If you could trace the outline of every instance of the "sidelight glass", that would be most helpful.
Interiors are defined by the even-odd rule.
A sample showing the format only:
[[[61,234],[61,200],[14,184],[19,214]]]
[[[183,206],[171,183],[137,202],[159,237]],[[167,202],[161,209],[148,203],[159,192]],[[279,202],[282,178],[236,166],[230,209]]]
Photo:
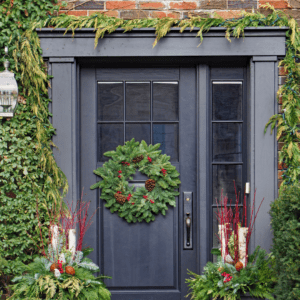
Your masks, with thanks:
[[[242,81],[233,82],[222,82],[214,81],[212,87],[212,120],[242,120],[242,91],[243,93],[242,85]]]
[[[126,82],[126,121],[150,121],[150,82]]]
[[[122,82],[98,82],[98,121],[123,121],[124,117],[124,90]]]
[[[179,154],[178,147],[179,149],[178,134],[178,124],[153,124],[153,144],[160,143],[161,145],[160,150],[162,150],[162,154],[166,154],[170,156],[171,156],[171,161],[178,161],[179,159]]]
[[[99,124],[98,127],[98,161],[105,162],[103,161],[108,161],[109,158],[105,156],[104,155],[105,152],[113,150],[119,145],[122,145],[124,142],[124,125],[122,124]]]
[[[178,101],[179,97],[178,96],[178,82],[153,82],[153,121],[178,121],[178,110],[179,106]]]
[[[242,123],[212,123],[213,146],[212,144],[213,150],[213,162],[242,162]]]
[[[219,199],[223,188],[223,194],[228,196],[228,198],[235,202],[234,180],[237,190],[237,191],[241,191],[242,187],[242,165],[235,165],[222,164],[218,165],[212,165],[213,191],[213,203],[215,203],[215,199]]]

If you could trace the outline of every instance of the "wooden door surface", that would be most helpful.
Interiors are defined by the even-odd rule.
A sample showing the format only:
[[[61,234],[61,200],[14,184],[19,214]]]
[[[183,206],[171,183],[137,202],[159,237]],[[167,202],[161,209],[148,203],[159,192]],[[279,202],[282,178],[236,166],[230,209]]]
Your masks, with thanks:
[[[80,175],[80,185],[85,188],[83,200],[91,200],[91,212],[99,207],[93,223],[86,235],[85,244],[95,249],[91,258],[100,265],[101,273],[113,277],[105,282],[112,293],[112,300],[175,300],[184,299],[188,292],[185,282],[188,269],[194,272],[198,271],[199,259],[196,222],[197,188],[197,137],[196,68],[181,67],[149,68],[133,67],[131,68],[82,68],[80,72]],[[102,166],[107,158],[102,154],[133,138],[138,141],[144,140],[149,144],[161,143],[161,152],[171,156],[171,162],[180,173],[181,183],[176,207],[168,209],[166,216],[157,215],[154,222],[128,223],[105,207],[103,201],[99,199],[101,190],[89,190],[90,186],[100,179],[92,171]],[[190,246],[186,245],[187,229],[185,224],[187,208],[192,210],[191,240]],[[147,177],[137,172],[131,184],[144,184]],[[188,197],[193,207],[183,206]]]

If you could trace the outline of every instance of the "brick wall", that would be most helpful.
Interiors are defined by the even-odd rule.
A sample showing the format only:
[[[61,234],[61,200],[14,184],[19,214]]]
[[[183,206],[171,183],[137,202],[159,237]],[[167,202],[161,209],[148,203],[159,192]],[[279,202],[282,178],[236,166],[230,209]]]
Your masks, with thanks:
[[[82,16],[91,15],[96,12],[105,14],[110,16],[119,17],[124,19],[143,18],[147,17],[154,18],[158,17],[159,18],[167,16],[181,19],[193,15],[208,16],[212,17],[217,14],[225,18],[232,18],[241,16],[241,10],[256,10],[260,9],[260,5],[268,3],[279,9],[284,10],[296,19],[300,21],[300,0],[200,0],[196,1],[190,0],[186,1],[178,0],[168,0],[164,1],[158,0],[136,0],[132,1],[128,0],[121,1],[111,0],[67,0],[68,5],[60,11],[71,15]]]
[[[283,66],[279,66],[278,75],[279,73],[279,80],[278,85],[279,83],[279,88],[283,85],[286,79],[287,72],[285,71]],[[279,188],[282,182],[282,178],[283,170],[287,168],[288,167],[284,164],[278,162],[278,188]],[[282,99],[279,95],[278,104],[278,111],[279,113],[283,113],[282,106]],[[283,145],[284,144],[280,142],[279,144],[278,142],[278,152],[280,151]]]

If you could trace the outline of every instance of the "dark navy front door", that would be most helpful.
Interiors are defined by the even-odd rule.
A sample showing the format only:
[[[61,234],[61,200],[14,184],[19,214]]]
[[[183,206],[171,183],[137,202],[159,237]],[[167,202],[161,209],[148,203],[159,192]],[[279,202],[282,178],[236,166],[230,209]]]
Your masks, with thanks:
[[[100,265],[101,273],[113,277],[105,282],[112,293],[112,300],[175,300],[184,299],[188,292],[185,282],[188,269],[197,273],[199,264],[197,220],[197,142],[196,68],[188,67],[154,67],[98,68],[81,68],[80,75],[80,145],[81,187],[84,187],[84,200],[91,200],[91,211],[99,207],[93,223],[87,234],[85,243],[95,249],[92,259]],[[133,138],[139,141],[144,140],[149,144],[161,143],[161,152],[171,156],[171,161],[180,173],[181,185],[176,208],[169,208],[165,216],[157,215],[155,222],[129,224],[115,213],[111,213],[99,198],[101,191],[90,190],[89,187],[99,179],[93,174],[93,170],[103,165],[107,158],[103,155],[106,151],[113,150],[119,145]],[[186,234],[184,202],[187,194],[193,205],[193,212],[191,230],[191,247],[186,246]],[[142,184],[147,178],[137,173],[132,184]]]

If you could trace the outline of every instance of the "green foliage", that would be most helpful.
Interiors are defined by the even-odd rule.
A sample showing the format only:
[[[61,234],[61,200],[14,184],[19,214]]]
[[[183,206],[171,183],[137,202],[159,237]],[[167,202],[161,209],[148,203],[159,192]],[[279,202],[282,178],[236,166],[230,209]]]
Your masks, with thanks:
[[[0,71],[3,71],[2,63],[4,52],[4,46],[8,46],[9,52],[10,70],[14,72],[19,88],[20,100],[15,117],[10,120],[0,118],[0,256],[7,259],[9,263],[1,267],[3,278],[9,278],[11,274],[18,272],[18,261],[29,262],[37,252],[37,247],[40,243],[40,237],[38,233],[38,222],[36,216],[36,204],[39,208],[41,221],[47,224],[48,217],[44,205],[50,207],[55,202],[61,202],[60,188],[67,188],[65,176],[56,165],[52,152],[51,138],[55,131],[49,120],[49,115],[48,107],[50,100],[47,95],[49,80],[45,70],[37,37],[32,38],[23,34],[32,26],[32,22],[42,20],[53,14],[58,7],[48,0],[6,0],[0,2]],[[46,237],[48,232],[47,228],[42,228],[42,234]],[[7,285],[1,279],[0,287]]]
[[[37,257],[33,262],[28,265],[21,264],[21,275],[16,277],[11,281],[15,284],[12,286],[13,294],[9,299],[12,300],[19,300],[24,299],[28,300],[45,299],[50,299],[69,300],[73,299],[84,300],[94,300],[98,299],[105,300],[110,300],[110,292],[107,290],[103,281],[104,276],[95,277],[92,272],[99,271],[99,267],[86,258],[82,260],[83,254],[80,255],[78,250],[75,260],[69,257],[63,267],[72,265],[75,270],[75,275],[70,275],[64,272],[58,278],[50,271],[51,261],[44,257]],[[90,268],[92,264],[94,268]]]
[[[169,162],[170,157],[166,155],[161,155],[160,144],[152,145],[147,145],[145,141],[137,142],[133,139],[122,145],[118,146],[115,151],[107,151],[104,155],[111,158],[101,167],[94,171],[95,175],[101,176],[103,180],[96,183],[91,188],[101,188],[101,193],[100,197],[107,202],[105,206],[110,209],[112,213],[117,211],[119,216],[124,218],[129,222],[140,222],[144,220],[148,222],[155,220],[154,214],[161,212],[164,216],[169,205],[174,207],[176,203],[175,197],[180,194],[175,190],[179,187],[180,181],[178,178],[179,174],[175,167]],[[128,181],[135,174],[137,169],[151,179],[156,180],[155,188],[151,191],[147,191],[145,187],[138,187],[134,193],[134,186],[129,186]],[[118,203],[114,196],[118,192],[127,197],[127,201],[123,204]],[[134,163],[133,159],[142,155],[143,159],[139,162]],[[166,169],[166,175],[161,171]]]
[[[276,282],[276,274],[273,268],[275,257],[271,254],[266,254],[266,251],[257,247],[254,253],[250,256],[247,266],[238,272],[234,266],[223,262],[221,257],[219,255],[217,263],[208,262],[202,275],[198,275],[192,272],[188,274],[194,276],[186,280],[190,288],[190,293],[191,299],[204,300],[208,300],[221,298],[225,300],[230,300],[241,299],[241,295],[249,292],[252,297],[273,299],[273,287]],[[229,282],[224,282],[224,273],[230,274],[232,278]]]
[[[278,199],[277,198],[271,206],[272,228],[274,233],[273,244],[273,252],[276,257],[276,269],[279,275],[278,285],[276,287],[275,292],[277,296],[277,299],[282,299],[289,300],[300,299],[300,251],[299,253],[300,245],[300,184],[293,184],[295,185],[286,186],[281,192]]]

